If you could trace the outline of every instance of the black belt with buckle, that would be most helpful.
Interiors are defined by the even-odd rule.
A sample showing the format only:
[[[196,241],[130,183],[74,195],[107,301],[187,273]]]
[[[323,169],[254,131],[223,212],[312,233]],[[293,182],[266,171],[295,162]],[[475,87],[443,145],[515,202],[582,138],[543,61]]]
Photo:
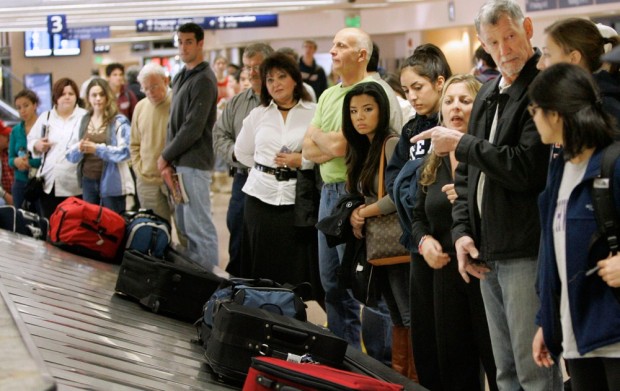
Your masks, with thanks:
[[[287,167],[279,167],[275,168],[267,166],[257,163],[255,163],[254,168],[258,171],[275,176],[277,181],[288,181],[291,179],[296,178],[297,175],[296,170],[293,170]]]
[[[232,167],[232,165],[229,170],[229,176],[234,177],[236,173],[247,176],[249,173],[249,168]]]

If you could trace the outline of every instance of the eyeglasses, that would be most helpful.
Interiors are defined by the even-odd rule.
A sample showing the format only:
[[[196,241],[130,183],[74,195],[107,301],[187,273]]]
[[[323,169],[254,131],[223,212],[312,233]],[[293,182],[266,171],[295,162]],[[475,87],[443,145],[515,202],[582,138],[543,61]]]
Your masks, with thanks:
[[[533,118],[540,107],[539,105],[532,103],[528,105],[527,108],[528,112]]]
[[[251,71],[259,72],[260,68],[260,65],[256,65],[254,66],[244,66],[243,69],[249,73],[253,72]]]
[[[144,93],[147,93],[151,91],[155,91],[161,88],[163,86],[159,84],[155,84],[155,85],[144,87],[143,87],[139,90]]]

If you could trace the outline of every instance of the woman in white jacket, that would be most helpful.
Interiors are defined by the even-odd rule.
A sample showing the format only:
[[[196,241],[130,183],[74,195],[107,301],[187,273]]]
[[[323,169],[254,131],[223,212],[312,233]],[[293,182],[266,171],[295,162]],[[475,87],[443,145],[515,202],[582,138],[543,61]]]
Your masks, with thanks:
[[[79,89],[76,83],[68,78],[62,78],[54,83],[52,90],[53,109],[41,114],[35,123],[27,138],[28,142],[28,149],[32,152],[34,157],[41,157],[42,161],[39,173],[44,180],[44,191],[41,197],[41,206],[44,217],[49,218],[59,204],[69,196],[79,196],[82,192],[77,180],[77,165],[68,161],[65,156],[68,147],[77,142],[80,122],[86,111],[78,106],[78,97]]]

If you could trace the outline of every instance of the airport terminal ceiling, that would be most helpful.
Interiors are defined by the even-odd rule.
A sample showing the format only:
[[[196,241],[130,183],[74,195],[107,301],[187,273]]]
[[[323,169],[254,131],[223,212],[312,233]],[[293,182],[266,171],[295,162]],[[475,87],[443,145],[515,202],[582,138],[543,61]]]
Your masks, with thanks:
[[[222,0],[133,0],[129,1],[119,0],[0,0],[0,31],[21,31],[46,27],[46,16],[52,14],[64,14],[67,18],[67,23],[74,27],[109,25],[112,31],[135,31],[135,19],[162,18],[176,18],[196,16],[208,16],[235,15],[249,13],[275,13],[279,14],[322,11],[320,10],[350,10],[354,12],[359,10],[388,8],[423,2],[427,3],[440,0]]]

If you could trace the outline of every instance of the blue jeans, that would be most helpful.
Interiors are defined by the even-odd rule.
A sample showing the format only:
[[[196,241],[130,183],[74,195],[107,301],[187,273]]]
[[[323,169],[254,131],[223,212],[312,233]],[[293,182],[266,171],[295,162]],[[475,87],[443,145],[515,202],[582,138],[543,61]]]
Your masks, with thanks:
[[[362,336],[367,354],[372,357],[388,366],[391,366],[392,350],[392,322],[389,309],[382,297],[378,302],[375,308],[364,306],[362,310]]]
[[[126,196],[100,197],[100,180],[97,180],[84,177],[83,176],[82,181],[83,200],[92,204],[101,205],[114,211],[119,214],[126,210]]]
[[[563,390],[562,374],[557,364],[550,368],[539,368],[534,362],[532,356],[532,341],[537,329],[535,319],[540,303],[535,291],[535,283],[537,275],[537,260],[529,258],[487,262],[491,270],[480,283],[497,371],[497,384],[501,391],[524,390]]]
[[[189,257],[209,270],[219,265],[217,232],[212,218],[210,192],[211,175],[209,171],[185,167],[176,167],[177,174],[181,172],[189,203],[176,205],[176,214],[177,228],[187,239],[188,246],[187,251]]]
[[[233,179],[231,194],[226,219],[226,223],[230,234],[228,252],[229,250],[229,262],[226,271],[235,276],[242,276],[241,265],[241,252],[243,232],[243,224],[244,208],[246,196],[242,189],[248,179],[248,174],[237,172]]]
[[[328,247],[324,233],[318,231],[319,268],[321,283],[325,292],[325,303],[328,327],[334,334],[344,339],[355,348],[361,348],[360,341],[361,324],[360,319],[360,303],[354,299],[350,291],[339,287],[338,281],[337,270],[341,264],[344,253],[344,244],[333,248]],[[345,182],[340,183],[324,184],[322,188],[319,209],[319,220],[329,215],[341,196],[345,194]]]

